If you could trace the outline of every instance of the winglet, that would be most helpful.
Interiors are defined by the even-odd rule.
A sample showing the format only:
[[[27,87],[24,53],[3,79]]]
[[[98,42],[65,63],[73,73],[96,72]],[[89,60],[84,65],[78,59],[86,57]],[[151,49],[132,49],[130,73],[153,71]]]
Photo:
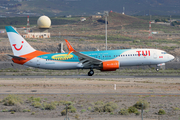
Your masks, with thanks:
[[[66,38],[65,41],[69,50],[69,51],[68,55],[73,52],[76,52],[72,46],[70,44]]]

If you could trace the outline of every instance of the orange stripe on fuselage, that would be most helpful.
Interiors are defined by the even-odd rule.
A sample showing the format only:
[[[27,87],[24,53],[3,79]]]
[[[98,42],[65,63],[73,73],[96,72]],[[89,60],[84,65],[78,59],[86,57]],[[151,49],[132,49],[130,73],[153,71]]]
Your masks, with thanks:
[[[40,51],[35,51],[31,53],[24,55],[18,57],[22,57],[27,59],[25,60],[21,60],[14,58],[12,58],[13,62],[18,64],[22,64],[23,65],[25,63],[38,56],[46,54],[50,54],[49,53]]]

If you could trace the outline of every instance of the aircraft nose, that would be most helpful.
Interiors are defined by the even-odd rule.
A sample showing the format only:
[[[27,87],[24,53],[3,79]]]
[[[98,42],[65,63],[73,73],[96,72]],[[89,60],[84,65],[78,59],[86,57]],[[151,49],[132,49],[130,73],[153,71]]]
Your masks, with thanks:
[[[169,59],[172,60],[175,58],[174,56],[169,54]]]

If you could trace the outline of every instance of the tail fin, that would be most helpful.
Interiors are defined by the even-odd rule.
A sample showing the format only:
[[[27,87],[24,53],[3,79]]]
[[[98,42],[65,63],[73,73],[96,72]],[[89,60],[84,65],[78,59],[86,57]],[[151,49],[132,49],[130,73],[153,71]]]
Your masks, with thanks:
[[[7,33],[12,49],[15,56],[20,56],[28,54],[33,52],[36,51],[32,46],[31,48],[31,44],[30,46],[23,37],[11,26],[7,26],[5,27],[7,32]]]

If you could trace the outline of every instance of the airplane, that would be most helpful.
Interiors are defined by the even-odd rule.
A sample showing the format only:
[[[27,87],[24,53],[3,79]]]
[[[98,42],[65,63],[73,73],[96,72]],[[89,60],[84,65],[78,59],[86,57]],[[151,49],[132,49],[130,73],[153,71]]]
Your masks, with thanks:
[[[5,26],[7,33],[12,49],[14,55],[8,55],[8,56],[12,57],[12,61],[15,63],[27,66],[44,69],[60,70],[81,69],[90,69],[89,73],[88,71],[88,76],[92,76],[94,74],[94,70],[92,69],[96,69],[102,71],[114,71],[124,66],[131,66],[152,65],[157,65],[156,69],[157,71],[159,70],[158,66],[163,64],[164,65],[165,63],[174,59],[174,56],[165,52],[166,51],[155,49],[146,49],[148,48],[141,49],[127,49],[117,50],[95,51],[90,51],[78,52],[74,50],[74,49],[66,39],[65,39],[69,52],[63,53],[51,53],[35,50],[17,31],[11,26]]]

